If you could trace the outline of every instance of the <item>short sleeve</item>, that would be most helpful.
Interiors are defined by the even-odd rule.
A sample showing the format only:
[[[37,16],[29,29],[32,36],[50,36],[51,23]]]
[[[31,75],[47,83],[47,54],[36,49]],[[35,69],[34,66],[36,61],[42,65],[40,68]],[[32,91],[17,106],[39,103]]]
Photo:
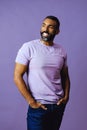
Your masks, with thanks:
[[[29,63],[30,57],[30,52],[28,47],[27,44],[23,44],[23,45],[19,50],[16,57],[15,62],[26,65]]]
[[[69,66],[67,64],[67,54],[65,49],[61,46],[61,55],[62,55],[64,59],[64,63],[63,66],[65,67]]]

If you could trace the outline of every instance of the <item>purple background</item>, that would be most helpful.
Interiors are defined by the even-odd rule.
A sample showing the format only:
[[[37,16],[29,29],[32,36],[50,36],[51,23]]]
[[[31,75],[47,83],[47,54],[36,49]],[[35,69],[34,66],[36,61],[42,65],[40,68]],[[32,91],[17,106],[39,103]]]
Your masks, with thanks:
[[[26,130],[26,116],[28,104],[26,102],[22,97],[14,84],[13,79],[14,62],[18,50],[24,42],[39,38],[40,37],[39,33],[42,21],[45,16],[50,15],[54,15],[58,17],[59,17],[61,23],[60,34],[55,38],[55,42],[57,42],[63,45],[67,52],[68,56],[69,71],[70,75],[71,83],[71,87],[70,100],[68,104],[67,105],[66,109],[61,128],[61,130],[87,130],[87,100],[86,102],[87,96],[87,1],[85,0],[30,0],[0,0],[0,130]]]

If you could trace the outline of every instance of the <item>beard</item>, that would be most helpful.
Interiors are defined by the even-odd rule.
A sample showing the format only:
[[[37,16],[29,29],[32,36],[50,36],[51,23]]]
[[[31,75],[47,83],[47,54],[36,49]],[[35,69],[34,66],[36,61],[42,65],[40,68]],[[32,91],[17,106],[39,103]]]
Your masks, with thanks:
[[[43,41],[48,42],[53,41],[53,40],[55,36],[55,34],[51,34],[46,31],[42,32],[40,32],[41,37]]]

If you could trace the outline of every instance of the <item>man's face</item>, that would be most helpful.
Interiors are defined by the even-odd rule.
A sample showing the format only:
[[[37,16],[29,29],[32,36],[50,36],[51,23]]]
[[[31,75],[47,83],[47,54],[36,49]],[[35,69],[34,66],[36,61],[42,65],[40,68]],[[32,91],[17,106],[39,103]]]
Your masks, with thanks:
[[[44,20],[42,24],[41,31],[40,32],[42,40],[46,42],[47,41],[48,42],[49,41],[53,41],[54,38],[57,33],[58,35],[58,30],[56,24],[57,23],[53,20],[47,18],[47,19]]]

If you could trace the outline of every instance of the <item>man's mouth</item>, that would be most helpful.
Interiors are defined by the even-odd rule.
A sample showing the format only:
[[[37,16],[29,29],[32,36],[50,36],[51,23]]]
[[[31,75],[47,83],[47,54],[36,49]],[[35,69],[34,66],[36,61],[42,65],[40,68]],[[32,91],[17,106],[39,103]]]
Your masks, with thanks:
[[[49,35],[47,32],[43,32],[42,35],[45,37]]]

